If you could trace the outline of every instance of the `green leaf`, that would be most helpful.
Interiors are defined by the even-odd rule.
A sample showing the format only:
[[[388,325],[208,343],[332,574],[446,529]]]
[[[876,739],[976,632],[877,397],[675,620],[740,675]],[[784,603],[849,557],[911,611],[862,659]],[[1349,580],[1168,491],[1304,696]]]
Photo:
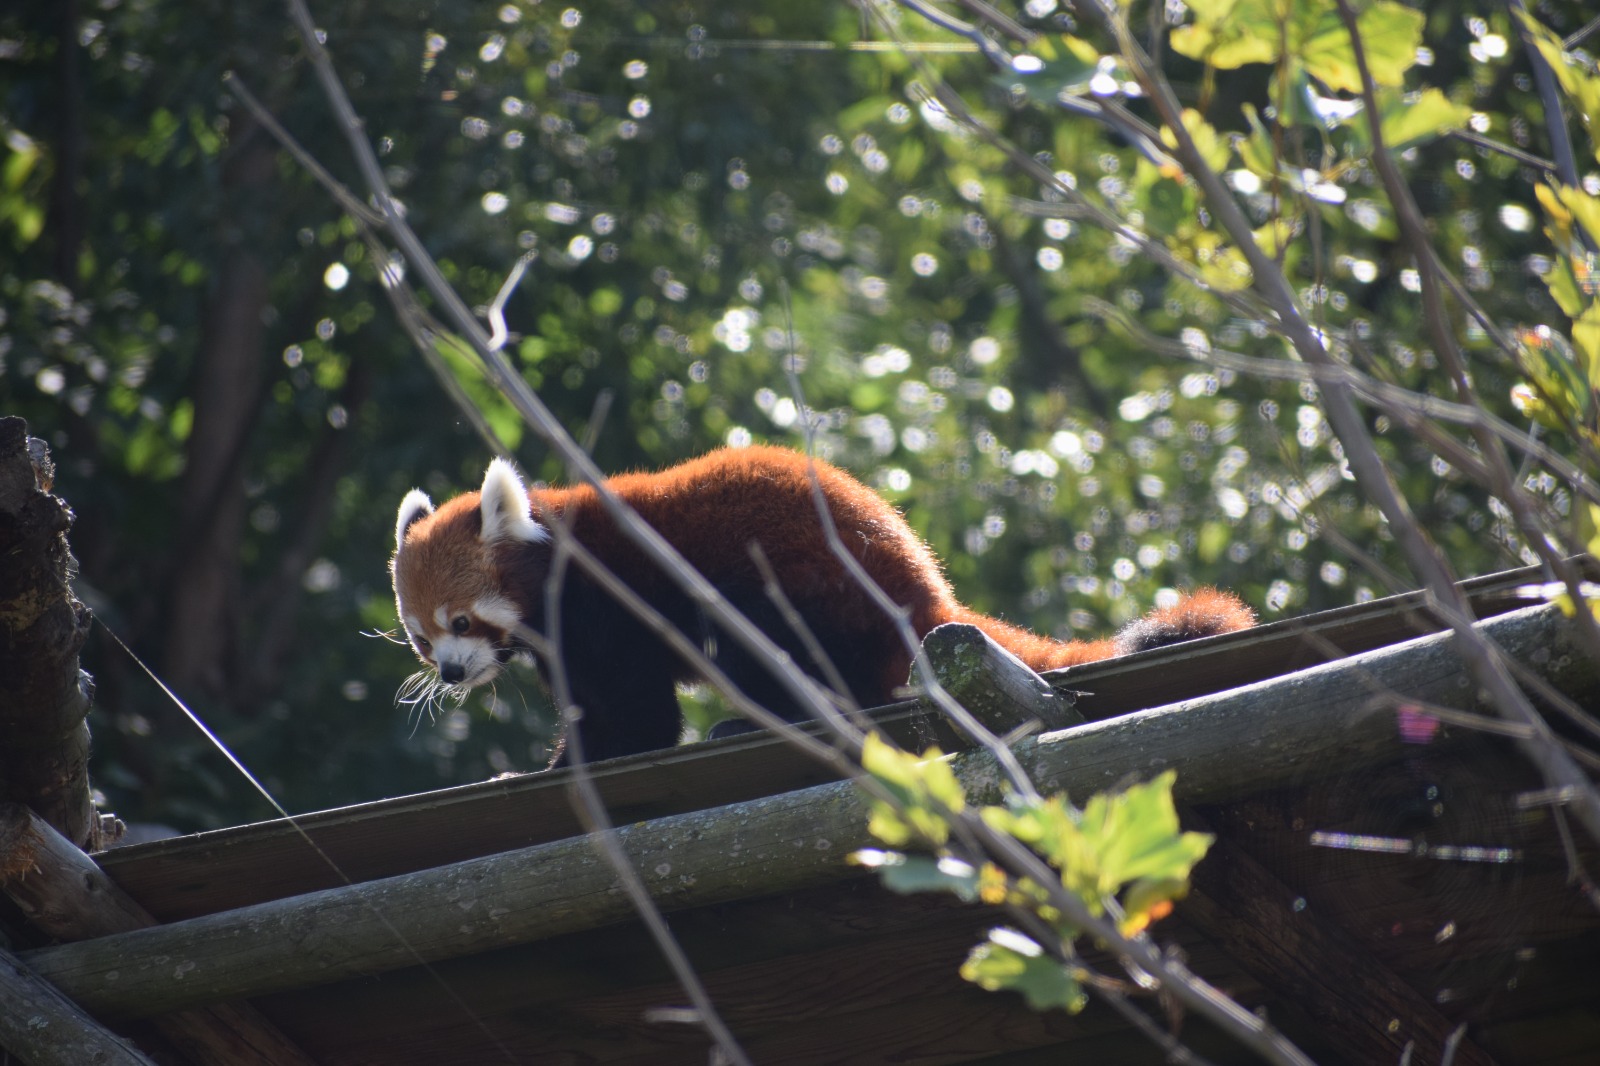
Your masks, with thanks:
[[[1123,917],[1118,927],[1124,935],[1133,935],[1170,913],[1173,901],[1184,897],[1188,890],[1188,880],[1179,878],[1143,879],[1129,888],[1122,901]]]
[[[1137,879],[1186,879],[1194,864],[1204,856],[1214,838],[1205,833],[1181,832],[1171,792],[1176,772],[1169,770],[1148,782],[1102,799],[1104,812],[1100,838],[1101,884],[1112,890]],[[1088,831],[1089,813],[1086,807],[1084,822]]]
[[[1218,69],[1234,69],[1250,63],[1269,63],[1276,60],[1279,16],[1270,0],[1205,0],[1188,5],[1195,15],[1195,23],[1174,29],[1169,38],[1173,50],[1189,58],[1203,61]]]
[[[1470,107],[1453,103],[1437,88],[1428,88],[1417,94],[1403,94],[1395,90],[1381,90],[1378,95],[1381,131],[1385,145],[1391,151],[1399,151],[1434,139],[1448,132],[1464,127],[1471,113]],[[1357,126],[1364,130],[1364,123],[1356,122]]]
[[[1573,219],[1586,230],[1592,240],[1600,241],[1600,197],[1596,197],[1579,188],[1567,186],[1561,186],[1555,189],[1561,203],[1570,213]]]
[[[1019,84],[1031,99],[1044,104],[1054,104],[1060,95],[1084,92],[1099,67],[1101,56],[1097,48],[1088,41],[1069,35],[1061,35],[1057,38],[1041,37],[1032,43],[1030,52],[1042,64],[1040,69],[1025,74],[1003,73],[996,75],[995,79],[1004,89]]]
[[[1591,303],[1582,313],[1573,320],[1571,329],[1572,341],[1585,361],[1590,382],[1600,381],[1600,303]]]
[[[524,423],[514,407],[486,378],[477,359],[463,341],[451,334],[437,334],[434,339],[434,347],[446,370],[479,410],[487,423],[507,448],[514,452],[522,439]]]
[[[864,738],[861,765],[894,798],[892,803],[879,800],[873,802],[867,830],[892,847],[903,847],[919,841],[936,846],[944,845],[950,830],[944,813],[957,813],[965,808],[965,796],[949,765],[937,748],[930,748],[920,758],[900,750],[873,733]]]
[[[1045,955],[1038,945],[1014,930],[999,928],[991,930],[988,940],[973,949],[960,971],[964,979],[990,991],[1006,989],[1022,993],[1031,1009],[1040,1010],[1060,1008],[1072,1013],[1080,1012],[1086,1004],[1087,997],[1080,983],[1065,966]]]
[[[1248,103],[1241,103],[1241,110],[1250,128],[1250,134],[1238,142],[1238,149],[1242,163],[1260,178],[1271,180],[1276,174],[1279,166],[1278,153],[1271,135],[1254,107]]]
[[[951,892],[964,901],[971,902],[977,899],[979,894],[979,877],[977,869],[959,860],[926,856],[906,856],[903,862],[884,866],[880,871],[883,884],[896,893],[907,894],[916,892],[943,891]]]
[[[1323,2],[1297,5],[1290,43],[1291,52],[1311,75],[1335,91],[1360,92],[1362,84],[1348,30],[1333,3]],[[1405,72],[1414,64],[1424,22],[1423,13],[1386,0],[1381,0],[1358,14],[1357,23],[1369,70],[1376,86],[1400,86]]]
[[[1223,137],[1196,110],[1186,108],[1182,113],[1182,120],[1202,159],[1211,169],[1220,171],[1226,168],[1231,157],[1231,151],[1228,141]],[[1170,148],[1177,148],[1177,139],[1170,129],[1163,128],[1161,134],[1163,142]]]
[[[7,131],[4,142],[8,150],[4,162],[0,167],[0,186],[12,191],[20,189],[26,179],[43,155],[37,143],[19,131]]]
[[[1562,89],[1572,100],[1590,135],[1595,158],[1600,161],[1600,103],[1600,78],[1591,74],[1567,53],[1559,37],[1524,12],[1518,12],[1532,36],[1535,44],[1558,80]]]

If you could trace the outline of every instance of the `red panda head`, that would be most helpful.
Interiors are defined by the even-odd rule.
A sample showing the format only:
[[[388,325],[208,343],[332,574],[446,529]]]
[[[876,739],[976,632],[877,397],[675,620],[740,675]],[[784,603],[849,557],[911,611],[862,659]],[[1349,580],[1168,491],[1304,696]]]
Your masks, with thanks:
[[[463,690],[491,681],[516,649],[515,631],[523,620],[523,607],[515,601],[501,579],[497,552],[508,545],[544,543],[550,539],[549,530],[532,515],[527,490],[511,464],[498,458],[489,463],[480,492],[464,493],[436,509],[423,492],[414,489],[403,498],[397,516],[395,553],[391,567],[398,616],[417,655],[437,670],[440,681]]]

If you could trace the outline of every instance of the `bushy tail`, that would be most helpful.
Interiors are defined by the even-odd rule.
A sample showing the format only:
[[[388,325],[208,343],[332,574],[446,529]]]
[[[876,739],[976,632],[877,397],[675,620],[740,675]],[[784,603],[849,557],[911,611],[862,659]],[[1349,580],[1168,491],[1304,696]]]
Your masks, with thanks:
[[[1207,587],[1185,596],[1172,607],[1153,610],[1140,619],[1124,627],[1115,637],[1116,654],[1127,654],[1176,643],[1254,627],[1255,613],[1234,594]]]
[[[1153,610],[1142,618],[1124,627],[1115,637],[1091,641],[1057,641],[957,605],[944,620],[974,625],[1036,671],[1059,669],[1203,637],[1250,628],[1255,624],[1255,613],[1233,594],[1212,588],[1203,588],[1183,597],[1175,606]]]

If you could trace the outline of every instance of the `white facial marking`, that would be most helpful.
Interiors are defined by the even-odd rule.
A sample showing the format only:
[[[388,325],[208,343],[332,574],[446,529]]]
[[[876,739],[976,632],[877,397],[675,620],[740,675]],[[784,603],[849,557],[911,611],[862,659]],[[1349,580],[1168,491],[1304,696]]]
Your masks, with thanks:
[[[443,630],[450,628],[448,613],[444,606],[440,606],[436,610],[433,617],[438,628]]]
[[[509,633],[522,622],[520,613],[510,600],[498,595],[490,595],[477,599],[471,606],[471,613],[479,619]]]

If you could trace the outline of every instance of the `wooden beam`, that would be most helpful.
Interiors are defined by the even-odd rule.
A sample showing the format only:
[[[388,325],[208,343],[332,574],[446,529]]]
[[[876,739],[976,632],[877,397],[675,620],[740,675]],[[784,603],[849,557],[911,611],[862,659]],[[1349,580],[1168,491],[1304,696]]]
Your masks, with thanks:
[[[948,623],[932,629],[924,639],[920,653],[946,692],[997,736],[1003,737],[1029,727],[1055,730],[1083,723],[1084,718],[1074,710],[1070,692],[1056,693],[1048,683],[1013,654],[993,642],[976,626],[960,623]],[[912,683],[917,683],[917,673],[913,670]]]
[[[0,888],[35,926],[57,940],[78,941],[156,925],[153,918],[106,877],[93,860],[22,804],[0,803]],[[246,1004],[225,1004],[156,1018],[154,1026],[192,1062],[222,1066],[312,1066],[312,1060],[273,1025]]]
[[[118,849],[98,856],[102,869],[164,923],[328,888],[414,871],[577,835],[583,831],[568,799],[567,771],[524,774],[297,816]],[[1075,708],[1093,721],[1206,695],[1432,632],[1418,615],[1416,596],[1400,596],[1057,672],[1054,687],[1079,691]],[[617,823],[644,821],[837,781],[836,774],[769,734],[761,732],[612,760],[593,766],[594,779]],[[969,747],[930,706],[913,701],[868,712],[877,726],[907,748],[919,750],[933,743],[950,752]],[[1463,582],[1481,618],[1527,605],[1508,596],[1514,586],[1541,580],[1536,569]]]
[[[165,926],[28,952],[28,963],[86,1007],[110,1017],[146,1016],[203,1003],[334,981],[624,921],[632,912],[611,871],[584,838],[573,838],[410,874],[258,905]],[[1437,635],[1213,696],[1045,735],[1017,745],[1017,757],[1042,788],[1079,797],[1171,766],[1178,770],[1176,797],[1184,803],[1224,802],[1265,789],[1391,761],[1408,750],[1393,716],[1375,711],[1374,695],[1387,693],[1459,708],[1475,703],[1448,635]],[[842,860],[867,843],[865,802],[851,783],[843,782],[623,827],[617,835],[661,907],[668,910],[803,889],[856,876]],[[1513,656],[1565,692],[1587,692],[1595,685],[1595,664],[1578,652],[1560,612],[1549,606],[1518,611],[1483,626]],[[996,802],[1002,778],[991,755],[975,750],[953,757],[952,765],[974,802]],[[1445,727],[1431,741],[1449,738]]]
[[[0,947],[0,1048],[8,1058],[28,1066],[151,1066],[151,1061],[122,1039],[106,1030],[56,989],[38,977],[12,953]]]

